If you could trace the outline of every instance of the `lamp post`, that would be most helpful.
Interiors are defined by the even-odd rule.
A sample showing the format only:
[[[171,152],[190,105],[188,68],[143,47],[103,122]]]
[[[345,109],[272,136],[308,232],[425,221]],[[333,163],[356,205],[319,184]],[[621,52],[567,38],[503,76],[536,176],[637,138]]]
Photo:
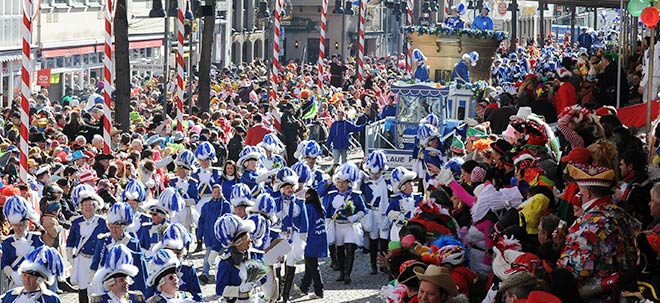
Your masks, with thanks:
[[[515,52],[517,47],[516,45],[517,35],[517,25],[518,19],[517,21],[518,5],[517,0],[513,0],[509,5],[508,8],[511,12],[511,37],[509,49],[509,52]]]
[[[421,13],[419,23],[420,21],[420,25],[427,26],[431,25],[430,24],[431,18],[430,18],[432,11],[428,2],[425,2],[423,5]]]
[[[352,9],[352,5],[351,1],[345,1],[343,8],[341,0],[335,0],[335,7],[333,10],[333,14],[341,15],[342,20],[341,39],[341,54],[342,60],[344,60],[345,54],[345,49],[344,45],[346,32],[345,25],[346,27],[346,15],[352,16],[354,13]]]

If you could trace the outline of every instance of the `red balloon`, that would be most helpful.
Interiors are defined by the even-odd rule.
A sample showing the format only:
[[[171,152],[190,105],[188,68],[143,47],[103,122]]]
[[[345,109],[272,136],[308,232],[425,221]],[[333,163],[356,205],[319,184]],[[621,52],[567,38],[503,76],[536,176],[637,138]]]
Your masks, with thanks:
[[[657,25],[658,21],[660,21],[660,12],[657,8],[653,6],[649,6],[649,7],[644,8],[640,15],[640,18],[643,24],[650,28],[651,27],[653,27]]]

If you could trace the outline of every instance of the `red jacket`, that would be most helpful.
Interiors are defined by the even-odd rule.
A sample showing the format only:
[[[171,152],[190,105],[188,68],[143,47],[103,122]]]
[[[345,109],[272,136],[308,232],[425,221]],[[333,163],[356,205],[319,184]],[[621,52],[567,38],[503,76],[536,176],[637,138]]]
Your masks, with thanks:
[[[267,127],[260,123],[258,123],[248,129],[247,132],[245,140],[245,145],[255,146],[263,141],[264,136],[268,134],[273,132],[273,129]]]
[[[556,93],[554,97],[554,102],[556,110],[558,114],[562,112],[565,107],[573,106],[573,105],[577,104],[577,96],[576,89],[571,83],[567,81],[562,84]]]

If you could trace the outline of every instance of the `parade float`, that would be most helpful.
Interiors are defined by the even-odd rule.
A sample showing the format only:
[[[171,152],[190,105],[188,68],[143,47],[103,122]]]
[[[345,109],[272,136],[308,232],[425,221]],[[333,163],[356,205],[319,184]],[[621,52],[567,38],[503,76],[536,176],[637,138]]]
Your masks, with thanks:
[[[508,33],[500,31],[465,29],[459,29],[431,26],[403,26],[401,31],[406,37],[411,49],[419,49],[427,58],[426,63],[429,67],[431,80],[438,82],[451,82],[451,74],[455,66],[461,59],[462,55],[474,51],[478,53],[480,58],[476,66],[470,67],[470,74],[473,81],[480,80],[490,81],[490,68],[500,43],[508,38]]]
[[[413,77],[407,81],[403,81],[393,84],[391,88],[392,93],[396,95],[397,103],[396,115],[371,124],[366,129],[366,137],[374,139],[366,141],[364,147],[365,155],[378,148],[386,154],[391,167],[401,166],[411,168],[414,161],[413,152],[415,148],[417,131],[419,121],[430,113],[437,115],[442,122],[439,129],[443,139],[447,139],[456,134],[464,135],[467,118],[475,117],[476,96],[481,96],[490,79],[490,69],[498,47],[509,36],[506,32],[419,26],[405,26],[400,29],[406,37],[411,49],[421,53],[431,81],[422,81]],[[454,66],[460,62],[463,55],[475,51],[479,54],[479,59],[474,66],[469,67],[471,83],[459,84],[452,81],[451,76]],[[414,54],[411,59],[412,74],[416,74],[414,70],[418,64]]]

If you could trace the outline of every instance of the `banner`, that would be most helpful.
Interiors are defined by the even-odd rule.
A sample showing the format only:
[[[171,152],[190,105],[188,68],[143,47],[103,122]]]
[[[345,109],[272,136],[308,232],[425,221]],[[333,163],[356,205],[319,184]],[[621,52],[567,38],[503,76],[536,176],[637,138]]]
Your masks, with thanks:
[[[40,86],[50,86],[51,69],[49,67],[48,69],[44,69],[37,71],[37,85]]]

